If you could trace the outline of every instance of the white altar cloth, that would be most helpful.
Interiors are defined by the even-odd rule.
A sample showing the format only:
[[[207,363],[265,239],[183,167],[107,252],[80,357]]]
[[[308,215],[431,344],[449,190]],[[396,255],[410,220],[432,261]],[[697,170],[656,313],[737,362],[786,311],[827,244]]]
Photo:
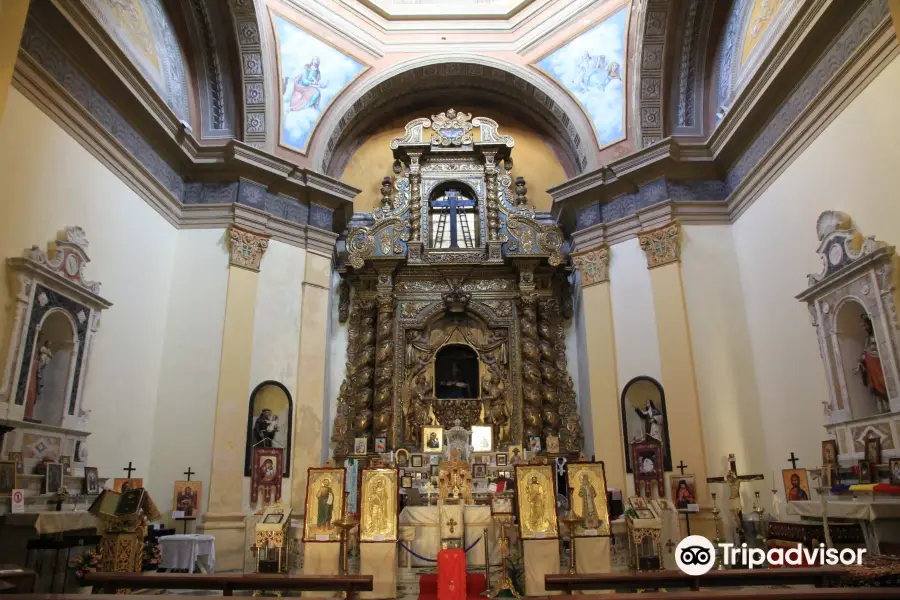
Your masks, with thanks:
[[[895,544],[900,543],[900,503],[888,500],[869,500],[861,498],[854,500],[836,499],[826,497],[828,519],[851,519],[859,521],[869,554],[876,555],[880,553],[880,545],[885,542]],[[821,518],[823,510],[821,501],[795,501],[787,503],[786,515],[805,517]]]
[[[415,527],[415,537],[409,542],[405,542],[412,551],[426,558],[435,559],[440,548],[440,531],[438,506],[415,506],[403,508],[399,518],[401,526]],[[465,533],[464,543],[466,548],[482,536],[485,528],[489,529],[490,557],[492,565],[500,565],[499,540],[498,542],[499,530],[494,526],[489,506],[467,505],[464,509]],[[484,541],[482,540],[466,554],[468,566],[481,568],[484,564]],[[435,566],[435,563],[420,559],[411,555],[411,566]],[[402,547],[399,552],[407,552]]]
[[[200,557],[206,557],[206,569],[212,574],[215,570],[215,539],[213,535],[195,534],[180,534],[160,537],[159,541],[161,551],[160,568],[169,569],[183,569],[193,573]]]

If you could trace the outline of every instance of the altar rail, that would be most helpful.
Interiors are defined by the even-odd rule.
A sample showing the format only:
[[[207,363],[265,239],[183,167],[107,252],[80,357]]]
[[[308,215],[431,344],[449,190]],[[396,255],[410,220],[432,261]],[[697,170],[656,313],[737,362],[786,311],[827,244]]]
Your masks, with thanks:
[[[813,585],[819,587],[837,583],[840,579],[848,574],[847,569],[828,567],[797,568],[713,570],[701,576],[692,576],[677,570],[670,570],[624,573],[568,574],[545,575],[545,586],[547,590],[562,591],[571,594],[575,591],[589,591],[611,590],[626,592],[652,588],[685,588],[696,592],[702,587],[750,587],[776,585]],[[898,595],[898,589],[893,592]]]
[[[97,587],[100,592],[113,593],[120,589],[148,589],[221,590],[224,596],[232,596],[235,590],[338,592],[346,592],[348,600],[352,600],[357,592],[373,591],[373,575],[326,576],[314,575],[250,574],[191,574],[157,573],[144,574],[134,573],[116,573],[98,572],[88,574],[85,578],[85,583]]]

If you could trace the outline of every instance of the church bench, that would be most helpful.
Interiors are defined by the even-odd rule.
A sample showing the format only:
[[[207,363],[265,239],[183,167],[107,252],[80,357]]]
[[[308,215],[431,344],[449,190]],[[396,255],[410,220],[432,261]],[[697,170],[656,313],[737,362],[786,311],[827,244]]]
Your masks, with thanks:
[[[848,573],[845,569],[828,567],[797,568],[713,570],[701,576],[692,576],[676,570],[670,570],[624,573],[571,574],[549,574],[544,577],[546,590],[561,591],[571,594],[575,591],[594,590],[613,590],[624,592],[650,588],[685,588],[696,591],[703,587],[749,587],[775,585],[806,585],[825,586],[840,579]]]
[[[101,592],[113,593],[122,588],[139,589],[221,590],[224,596],[231,596],[235,590],[260,590],[328,592],[338,591],[347,593],[348,600],[352,599],[357,592],[373,590],[373,575],[325,576],[313,575],[255,574],[232,574],[114,573],[99,572],[88,574],[85,578],[85,583],[93,585]]]
[[[695,591],[681,591],[674,597],[678,600],[746,600],[750,599],[773,600],[884,600],[888,599],[895,600],[900,596],[900,588],[810,588],[768,589],[754,590],[752,594],[748,594],[746,589],[730,591],[715,590]],[[552,596],[546,600],[608,600],[609,595],[578,595],[576,596]],[[639,600],[673,600],[673,593],[665,592],[640,593]]]

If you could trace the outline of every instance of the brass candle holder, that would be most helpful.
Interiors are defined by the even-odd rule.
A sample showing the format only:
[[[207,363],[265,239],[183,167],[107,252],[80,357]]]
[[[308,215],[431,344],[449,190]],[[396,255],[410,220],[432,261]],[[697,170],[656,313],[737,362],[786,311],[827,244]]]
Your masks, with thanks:
[[[584,521],[584,518],[577,516],[574,512],[574,508],[570,506],[568,513],[563,517],[558,519],[566,525],[569,534],[570,546],[568,574],[577,574],[575,556],[576,552],[575,545],[575,535],[576,527]],[[570,498],[574,498],[574,488],[570,488]]]
[[[506,536],[506,527],[511,524],[512,518],[510,515],[495,515],[495,521],[500,525],[500,535],[499,539],[501,556],[501,570],[499,579],[496,588],[490,593],[489,598],[493,599],[499,595],[502,591],[506,590],[512,593],[517,600],[522,600],[521,596],[516,590],[509,576],[507,567],[508,549],[508,540]]]
[[[340,531],[340,557],[339,572],[344,575],[349,575],[348,547],[349,545],[349,532],[358,525],[358,521],[352,518],[348,512],[347,503],[350,492],[344,492],[344,516],[333,523]]]
[[[713,506],[712,512],[714,520],[716,535],[716,544],[721,543],[722,539],[719,519],[720,511],[717,505],[716,499],[717,493],[711,493],[712,498]]]

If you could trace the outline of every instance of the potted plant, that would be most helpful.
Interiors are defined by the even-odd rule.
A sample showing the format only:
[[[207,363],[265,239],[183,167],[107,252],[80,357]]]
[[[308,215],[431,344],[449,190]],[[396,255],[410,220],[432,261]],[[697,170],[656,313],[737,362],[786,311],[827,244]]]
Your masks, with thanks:
[[[76,578],[79,588],[79,593],[86,594],[90,594],[93,590],[93,586],[85,583],[84,579],[87,574],[99,571],[101,567],[101,554],[94,550],[88,550],[83,554],[72,559],[70,566],[74,569]]]

